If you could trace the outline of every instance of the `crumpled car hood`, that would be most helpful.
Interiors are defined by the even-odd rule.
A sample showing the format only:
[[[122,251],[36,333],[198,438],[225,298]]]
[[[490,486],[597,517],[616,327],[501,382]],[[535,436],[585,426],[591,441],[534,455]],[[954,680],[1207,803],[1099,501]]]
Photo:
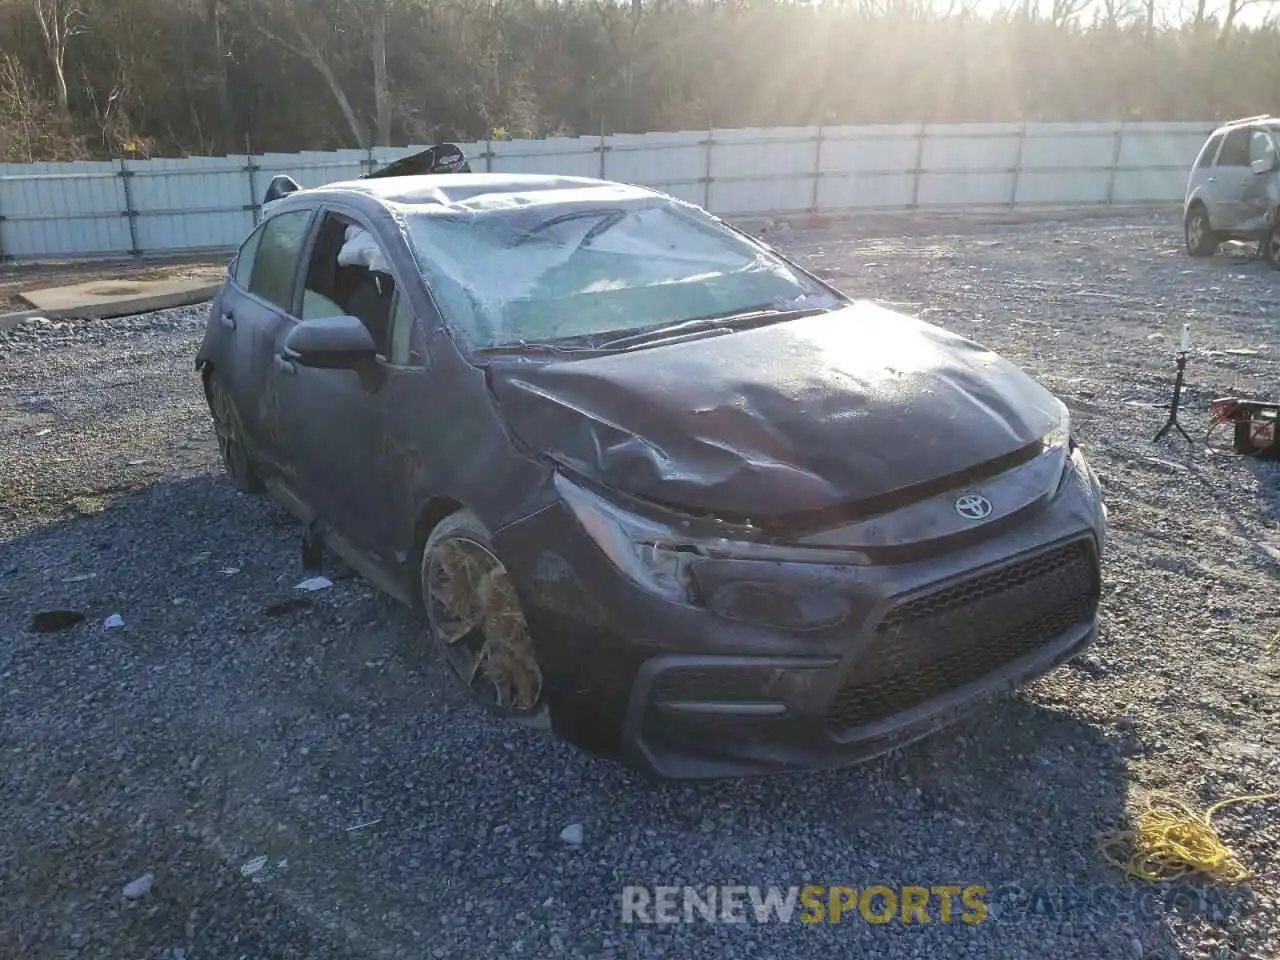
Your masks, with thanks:
[[[1047,390],[1016,367],[982,346],[929,324],[862,301],[841,310],[744,331],[610,355],[546,364],[511,363],[491,366],[491,385],[508,425],[528,446],[601,485],[659,504],[695,513],[755,520],[843,507],[903,491],[904,503],[916,498],[907,490],[978,468],[1036,443],[1057,424],[1061,406]]]

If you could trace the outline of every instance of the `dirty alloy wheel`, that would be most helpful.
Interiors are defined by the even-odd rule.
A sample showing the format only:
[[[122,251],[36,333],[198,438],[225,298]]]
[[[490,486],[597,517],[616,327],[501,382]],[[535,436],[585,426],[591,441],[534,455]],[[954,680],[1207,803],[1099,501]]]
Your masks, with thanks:
[[[225,471],[237,488],[246,493],[259,494],[264,490],[264,485],[254,470],[242,441],[238,416],[230,396],[218,377],[210,374],[208,382],[208,401],[216,432],[220,453]]]
[[[1219,244],[1210,227],[1210,223],[1206,212],[1203,207],[1195,206],[1188,213],[1185,221],[1184,228],[1187,251],[1192,257],[1208,257],[1215,253]]]
[[[489,533],[475,515],[464,509],[445,518],[432,531],[423,550],[420,574],[422,600],[427,613],[430,634],[451,675],[468,696],[495,714],[532,727],[549,727],[541,670],[536,658],[532,638],[511,579],[493,549]]]
[[[1260,243],[1260,253],[1264,261],[1274,269],[1280,269],[1280,226],[1271,228],[1267,235]]]

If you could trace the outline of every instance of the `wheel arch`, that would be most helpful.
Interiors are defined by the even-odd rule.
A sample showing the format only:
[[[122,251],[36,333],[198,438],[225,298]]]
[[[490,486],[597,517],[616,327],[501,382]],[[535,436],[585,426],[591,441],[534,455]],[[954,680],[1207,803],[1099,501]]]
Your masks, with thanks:
[[[431,533],[440,522],[449,516],[466,509],[466,505],[455,498],[445,495],[436,495],[426,501],[419,510],[415,518],[413,528],[413,542],[416,559],[420,561],[422,552]]]

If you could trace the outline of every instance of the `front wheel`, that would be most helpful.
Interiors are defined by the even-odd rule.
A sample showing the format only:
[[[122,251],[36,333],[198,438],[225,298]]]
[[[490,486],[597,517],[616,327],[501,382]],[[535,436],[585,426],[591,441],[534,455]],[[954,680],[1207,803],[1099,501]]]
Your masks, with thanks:
[[[433,529],[424,547],[420,570],[420,587],[431,636],[453,680],[466,694],[493,714],[527,725],[544,728],[549,726],[542,674],[535,652],[532,637],[511,578],[494,551],[489,532],[474,514],[464,509],[445,518]]]
[[[1217,238],[1212,232],[1207,214],[1203,207],[1195,206],[1187,215],[1184,225],[1185,240],[1188,253],[1194,257],[1208,257],[1215,253],[1219,244]]]

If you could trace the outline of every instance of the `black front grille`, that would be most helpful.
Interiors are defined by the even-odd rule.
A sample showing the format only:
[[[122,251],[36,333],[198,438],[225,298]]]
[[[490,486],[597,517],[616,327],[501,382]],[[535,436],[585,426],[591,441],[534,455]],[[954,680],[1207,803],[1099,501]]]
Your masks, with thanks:
[[[837,692],[828,710],[828,721],[833,728],[850,728],[889,717],[972,682],[1029,653],[1095,615],[1100,593],[1100,576],[1095,554],[1086,541],[1077,541],[1017,563],[1007,565],[910,600],[890,609],[850,670],[846,684]]]

